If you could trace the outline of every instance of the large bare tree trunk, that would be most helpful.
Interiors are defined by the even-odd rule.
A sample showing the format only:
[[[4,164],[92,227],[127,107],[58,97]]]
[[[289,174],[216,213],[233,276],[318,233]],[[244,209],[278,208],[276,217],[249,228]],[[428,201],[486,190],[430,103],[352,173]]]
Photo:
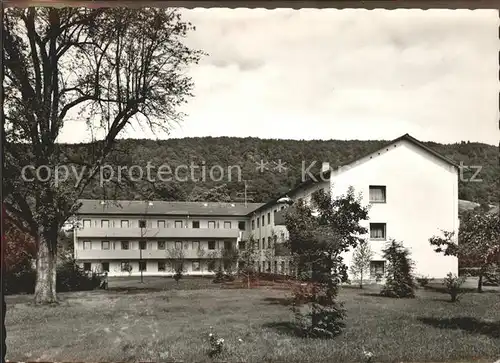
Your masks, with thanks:
[[[35,289],[35,304],[46,304],[57,303],[56,286],[56,265],[57,257],[56,248],[50,248],[56,245],[55,241],[52,241],[42,233],[39,237],[39,245],[37,254],[36,267],[37,275]]]

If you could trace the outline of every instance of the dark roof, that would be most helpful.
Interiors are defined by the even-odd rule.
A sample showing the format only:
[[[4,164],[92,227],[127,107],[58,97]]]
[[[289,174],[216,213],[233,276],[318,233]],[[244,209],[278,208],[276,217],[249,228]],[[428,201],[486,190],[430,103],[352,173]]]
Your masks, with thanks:
[[[246,207],[244,203],[189,202],[167,201],[143,201],[111,200],[107,201],[83,199],[78,201],[82,204],[77,214],[105,214],[128,215],[208,215],[231,216],[245,216],[262,205],[262,203],[248,203]]]
[[[364,158],[397,142],[404,140],[408,141],[424,150],[445,162],[459,169],[459,165],[452,160],[440,154],[434,150],[424,144],[407,133],[387,143],[381,147],[377,149],[365,154],[361,156],[355,156],[349,160],[335,167],[330,167],[330,170],[323,173],[322,178],[320,172],[315,176],[317,180],[322,180],[329,178],[332,170],[341,166],[346,166],[354,163]],[[315,180],[310,179],[298,184],[287,192],[268,202],[259,207],[252,212],[257,212],[262,209],[264,209],[276,203],[275,202],[279,199],[295,192],[296,191],[309,185],[315,183]]]

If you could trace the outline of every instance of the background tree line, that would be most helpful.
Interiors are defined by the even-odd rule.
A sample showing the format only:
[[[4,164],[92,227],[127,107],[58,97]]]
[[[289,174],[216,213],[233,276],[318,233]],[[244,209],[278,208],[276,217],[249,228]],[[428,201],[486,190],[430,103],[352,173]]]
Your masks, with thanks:
[[[133,182],[134,188],[127,187],[127,183],[117,183],[110,181],[101,187],[97,180],[83,193],[83,197],[92,199],[97,198],[142,199],[146,197],[159,200],[222,201],[239,201],[244,190],[244,182],[238,182],[236,169],[233,169],[232,180],[228,181],[226,176],[221,182],[208,180],[208,169],[215,165],[221,165],[226,175],[228,166],[240,166],[242,178],[247,180],[248,189],[254,202],[265,202],[287,191],[300,182],[303,159],[308,167],[312,161],[318,161],[311,171],[319,171],[322,161],[328,161],[333,168],[347,164],[351,160],[376,150],[384,145],[387,141],[334,140],[289,140],[225,137],[200,137],[164,140],[121,139],[116,141],[115,148],[107,159],[108,165],[128,167],[139,164],[145,171],[148,163],[156,167],[166,163],[174,170],[177,165],[206,165],[207,180],[199,182],[166,181],[156,180],[152,182],[145,179]],[[498,151],[495,146],[479,143],[464,142],[445,145],[428,141],[427,146],[458,163],[462,162],[464,166],[475,167],[481,166],[481,171],[474,177],[483,181],[466,181],[473,177],[477,169],[463,170],[463,180],[459,180],[459,198],[479,203],[497,204],[500,196],[500,167],[498,163]],[[93,144],[60,145],[68,153],[84,157],[92,153]],[[257,163],[261,161],[270,162],[269,169],[280,159],[287,168],[286,172],[268,171],[261,173],[256,170]],[[195,177],[199,177],[199,167],[195,172]],[[152,178],[157,179],[153,168],[152,169]],[[123,172],[122,177],[127,178],[128,172]]]

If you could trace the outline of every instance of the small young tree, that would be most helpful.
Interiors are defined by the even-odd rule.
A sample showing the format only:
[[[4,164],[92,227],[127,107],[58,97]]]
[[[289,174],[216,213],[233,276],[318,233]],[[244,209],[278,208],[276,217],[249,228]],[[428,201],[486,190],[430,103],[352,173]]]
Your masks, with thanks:
[[[293,310],[299,324],[308,335],[319,336],[333,336],[339,333],[344,325],[345,310],[342,303],[337,300],[337,296],[340,282],[347,279],[347,268],[341,256],[351,248],[355,248],[363,238],[360,237],[368,231],[359,222],[368,219],[368,209],[361,205],[361,198],[355,196],[353,188],[349,188],[347,194],[334,198],[322,190],[313,194],[312,201],[314,210],[299,199],[285,216],[285,223],[289,233],[289,238],[287,242],[297,267],[298,275],[306,284],[297,285],[294,289],[294,303]]]
[[[370,247],[369,243],[365,240],[354,250],[351,268],[351,272],[354,277],[359,278],[360,282],[359,284],[361,289],[363,288],[363,280],[365,273],[369,273],[370,263],[373,257],[373,252]]]
[[[173,274],[173,277],[177,283],[177,285],[185,272],[185,254],[182,246],[178,247],[174,247],[174,248],[167,250],[167,256],[170,262],[171,262],[171,266]]]
[[[435,252],[442,253],[446,256],[453,256],[458,257],[459,261],[468,265],[473,265],[479,267],[479,276],[477,288],[477,292],[482,292],[483,279],[489,268],[495,264],[500,264],[500,217],[498,213],[489,213],[479,210],[464,212],[461,218],[457,244],[455,232],[443,231],[443,236],[434,236],[429,239],[430,244],[435,247]]]
[[[225,273],[229,275],[232,275],[234,270],[236,269],[238,260],[239,258],[239,254],[238,249],[234,248],[236,247],[230,246],[232,247],[222,249],[221,254],[221,267],[223,267]]]
[[[413,273],[413,263],[411,259],[409,250],[404,247],[402,243],[395,240],[391,240],[383,251],[384,258],[388,261],[388,266],[386,276],[386,282],[381,292],[383,296],[399,298],[415,298],[415,285]]]
[[[467,276],[463,276],[459,277],[455,275],[453,275],[450,271],[444,280],[444,285],[451,298],[451,302],[455,302],[458,301],[459,294],[462,292],[461,287],[465,281]]]
[[[243,276],[247,281],[247,288],[251,288],[251,281],[252,277],[256,275],[255,266],[258,261],[258,244],[254,238],[252,234],[249,239],[245,243],[245,247],[240,249],[239,259],[238,266],[238,270],[239,274]]]

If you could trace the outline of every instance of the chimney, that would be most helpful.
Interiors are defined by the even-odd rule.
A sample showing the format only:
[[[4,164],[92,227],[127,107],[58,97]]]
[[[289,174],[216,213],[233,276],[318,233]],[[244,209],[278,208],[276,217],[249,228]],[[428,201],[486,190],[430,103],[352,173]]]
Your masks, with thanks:
[[[321,169],[321,173],[323,173],[330,170],[330,166],[329,162],[323,162],[322,165]]]

